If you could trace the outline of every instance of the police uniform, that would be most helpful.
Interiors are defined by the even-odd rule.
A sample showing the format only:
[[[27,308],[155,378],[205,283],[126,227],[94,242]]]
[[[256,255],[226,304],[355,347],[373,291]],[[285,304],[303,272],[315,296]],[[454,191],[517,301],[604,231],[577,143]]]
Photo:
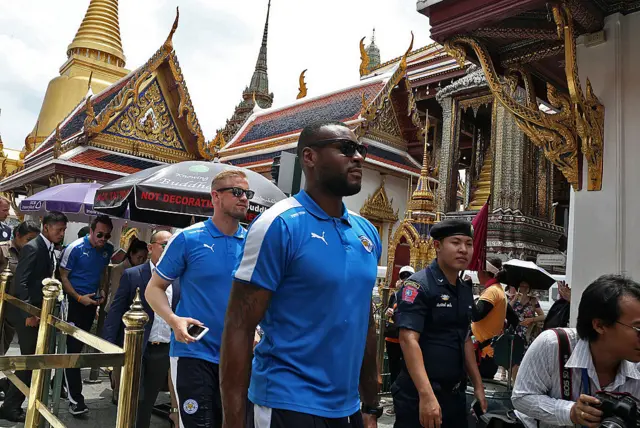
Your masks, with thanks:
[[[399,329],[409,329],[420,333],[419,343],[422,353],[426,372],[442,412],[442,428],[458,428],[467,426],[467,410],[465,405],[466,375],[465,366],[465,343],[469,335],[473,300],[473,292],[471,286],[458,278],[455,285],[450,284],[435,259],[427,268],[413,275],[403,284],[395,317],[395,323]],[[392,391],[396,416],[395,428],[421,428],[419,418],[419,399],[418,392],[405,365],[392,387]],[[470,223],[458,220],[447,220],[434,226],[431,231],[432,239],[442,239],[449,236],[459,235],[472,236],[472,228]]]
[[[0,242],[2,242],[10,240],[12,235],[12,228],[8,225],[4,223],[0,223]]]

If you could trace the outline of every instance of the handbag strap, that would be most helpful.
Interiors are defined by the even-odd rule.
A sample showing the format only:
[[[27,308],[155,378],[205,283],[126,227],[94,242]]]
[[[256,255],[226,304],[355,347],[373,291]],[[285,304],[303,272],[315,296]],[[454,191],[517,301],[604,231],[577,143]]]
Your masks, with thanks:
[[[558,351],[561,390],[562,400],[572,401],[572,383],[571,370],[565,366],[571,354],[571,347],[568,335],[564,329],[556,328],[557,329],[552,329],[555,333],[557,337],[559,346]]]

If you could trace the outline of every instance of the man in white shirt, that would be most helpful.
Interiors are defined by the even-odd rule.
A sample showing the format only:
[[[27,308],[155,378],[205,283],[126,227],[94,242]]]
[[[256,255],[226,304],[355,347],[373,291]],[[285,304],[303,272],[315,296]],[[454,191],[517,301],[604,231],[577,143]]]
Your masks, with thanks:
[[[640,284],[622,276],[606,275],[599,278],[587,287],[581,298],[576,329],[549,330],[542,333],[529,348],[521,364],[514,388],[512,399],[518,417],[527,428],[546,427],[581,426],[597,428],[605,415],[597,408],[599,401],[594,397],[598,391],[627,393],[636,398],[640,397],[640,316]],[[560,351],[559,339],[565,331],[568,338],[570,352]],[[565,364],[568,381],[561,385],[563,370],[559,362],[566,355],[570,355]]]
[[[149,321],[146,325],[143,346],[143,358],[141,372],[141,385],[136,428],[148,428],[150,424],[151,413],[158,394],[162,387],[166,386],[170,363],[169,352],[171,337],[171,327],[160,317],[156,316],[146,301],[144,293],[155,267],[172,235],[166,231],[157,231],[151,238],[149,248],[150,259],[147,263],[125,270],[122,276],[119,287],[108,314],[103,331],[105,339],[121,345],[124,333],[121,319],[125,312],[129,310],[138,289],[143,306],[149,317]],[[167,287],[165,292],[171,307],[175,308],[179,300],[180,290],[179,282],[175,281]]]

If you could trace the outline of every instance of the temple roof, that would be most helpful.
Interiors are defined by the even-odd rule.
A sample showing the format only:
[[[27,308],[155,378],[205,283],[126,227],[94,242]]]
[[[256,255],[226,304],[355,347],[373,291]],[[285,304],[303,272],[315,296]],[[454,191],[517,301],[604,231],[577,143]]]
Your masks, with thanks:
[[[333,120],[347,122],[358,118],[362,109],[362,96],[370,100],[377,95],[384,86],[388,76],[384,76],[362,82],[348,88],[320,96],[300,99],[288,105],[279,108],[262,110],[254,113],[236,135],[223,149],[220,155],[226,151],[248,145],[256,144],[268,139],[280,138],[299,133],[305,125],[313,121],[326,120]]]
[[[466,67],[472,63],[467,62],[464,67],[460,67],[456,61],[446,53],[443,46],[437,43],[433,43],[410,52],[407,57],[407,74],[413,86],[427,84],[454,77],[464,75]],[[368,74],[364,76],[366,78],[370,76],[385,73],[392,69],[402,60],[401,56],[380,64],[378,67],[372,68]]]
[[[113,172],[117,172],[125,174],[131,174],[141,170],[161,165],[162,163],[120,154],[93,148],[84,147],[77,152],[71,153],[66,160],[71,163],[108,170]]]
[[[56,156],[78,145],[99,145],[94,138],[111,136],[120,138],[120,146],[101,142],[103,148],[163,161],[175,161],[200,158],[211,159],[186,86],[171,40],[177,26],[177,17],[168,39],[156,53],[143,65],[96,95],[90,91],[46,139],[42,144],[25,157],[25,164],[28,168],[50,155]],[[134,104],[137,109],[130,109]]]
[[[366,137],[374,129],[370,126],[362,129],[363,123],[374,124],[380,114],[394,114],[392,110],[386,111],[385,107],[393,97],[405,97],[403,108],[397,111],[405,112],[411,109],[412,115],[408,120],[414,133],[416,129],[413,105],[410,101],[411,92],[404,76],[404,68],[397,66],[388,73],[363,80],[352,86],[320,96],[299,99],[286,106],[254,112],[234,138],[219,151],[221,161],[266,172],[271,164],[274,156],[281,151],[295,152],[299,135],[303,127],[312,122],[322,120],[332,120],[344,122],[362,137]],[[366,139],[369,149],[366,163],[404,174],[420,175],[420,164],[409,155],[404,148],[389,145],[382,141]]]

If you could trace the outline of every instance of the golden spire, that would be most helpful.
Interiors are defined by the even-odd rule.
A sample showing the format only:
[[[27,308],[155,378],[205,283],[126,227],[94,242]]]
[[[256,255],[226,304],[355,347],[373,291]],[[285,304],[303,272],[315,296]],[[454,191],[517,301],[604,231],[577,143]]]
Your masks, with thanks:
[[[96,55],[99,60],[124,68],[125,58],[123,51],[120,34],[118,14],[118,0],[91,0],[84,18],[80,26],[72,43],[69,45],[67,53],[69,57],[75,53],[90,56]]]
[[[431,212],[435,209],[434,196],[434,184],[430,181],[429,170],[428,137],[429,121],[428,110],[427,115],[425,129],[424,153],[420,177],[419,178],[415,189],[408,204],[408,209],[414,212]]]

